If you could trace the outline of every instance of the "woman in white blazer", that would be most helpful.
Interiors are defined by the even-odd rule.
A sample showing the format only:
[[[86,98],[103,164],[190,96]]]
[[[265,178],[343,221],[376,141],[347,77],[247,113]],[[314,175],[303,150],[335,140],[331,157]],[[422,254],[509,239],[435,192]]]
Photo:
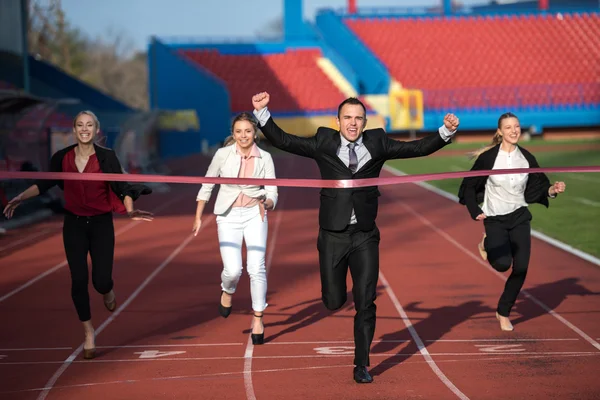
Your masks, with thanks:
[[[254,315],[252,327],[252,341],[255,345],[264,343],[264,326],[262,322],[263,313],[267,305],[266,301],[267,283],[265,257],[268,230],[267,211],[274,209],[278,196],[277,186],[269,186],[221,184],[214,207],[214,212],[217,216],[218,234],[223,265],[219,313],[226,319],[232,311],[232,298],[242,273],[242,242],[246,241],[247,253],[247,269],[250,280],[252,304]],[[224,146],[216,152],[206,173],[207,177],[256,178],[275,178],[275,170],[271,155],[256,145],[258,127],[254,117],[248,113],[241,113],[233,119],[232,134],[225,142]],[[210,198],[214,184],[203,184],[197,195],[197,209],[193,229],[196,236],[201,226],[201,217],[206,203]]]

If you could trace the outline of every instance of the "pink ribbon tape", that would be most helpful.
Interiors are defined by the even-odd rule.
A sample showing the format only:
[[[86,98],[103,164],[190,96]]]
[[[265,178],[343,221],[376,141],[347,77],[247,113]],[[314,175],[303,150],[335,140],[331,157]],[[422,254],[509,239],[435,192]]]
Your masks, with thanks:
[[[579,166],[571,167],[528,168],[449,172],[407,175],[384,178],[349,179],[345,180],[297,179],[278,178],[274,179],[242,178],[207,177],[175,176],[131,174],[80,173],[74,172],[34,172],[0,171],[0,179],[18,179],[71,180],[98,181],[119,181],[151,183],[214,184],[257,185],[268,185],[286,187],[329,188],[354,188],[372,186],[380,186],[436,180],[453,179],[469,177],[508,174],[533,173],[600,172],[600,166]]]

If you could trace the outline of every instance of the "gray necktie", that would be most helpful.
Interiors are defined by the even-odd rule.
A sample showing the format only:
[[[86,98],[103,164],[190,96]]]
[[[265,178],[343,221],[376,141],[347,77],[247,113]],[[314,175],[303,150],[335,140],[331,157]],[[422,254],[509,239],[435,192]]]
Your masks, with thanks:
[[[354,172],[355,174],[358,165],[358,161],[356,153],[354,149],[355,145],[356,144],[352,142],[348,144],[349,150],[349,167],[353,174]]]

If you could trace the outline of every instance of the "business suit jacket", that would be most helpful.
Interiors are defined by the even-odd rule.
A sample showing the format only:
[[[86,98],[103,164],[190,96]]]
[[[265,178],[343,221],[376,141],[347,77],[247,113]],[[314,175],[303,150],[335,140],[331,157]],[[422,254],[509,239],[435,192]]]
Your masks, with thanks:
[[[112,193],[123,203],[125,196],[130,196],[134,201],[138,199],[140,195],[152,194],[152,189],[145,185],[141,184],[132,184],[122,181],[113,181],[109,182]],[[95,152],[99,163],[100,168],[103,173],[115,173],[122,174],[123,170],[114,150],[95,144],[94,145]],[[64,157],[68,152],[73,150],[76,144],[57,151],[52,157],[50,163],[50,172],[62,172],[62,164]],[[43,194],[55,185],[59,186],[61,190],[64,190],[64,180],[37,180],[35,183],[38,187],[40,194]]]
[[[477,216],[483,213],[482,209],[478,205],[484,202],[485,186],[489,176],[478,176],[464,178],[459,189],[458,195],[460,204],[466,205],[471,217],[475,220]],[[528,204],[537,203],[549,208],[548,191],[552,185],[547,177],[544,173],[530,173],[528,179],[524,195],[525,200]],[[479,155],[470,171],[481,170],[492,170],[500,148],[500,144],[496,145]],[[533,155],[523,147],[518,146],[528,163],[530,168],[539,168],[539,164]]]
[[[214,207],[214,213],[218,215],[223,214],[229,209],[242,192],[249,197],[256,198],[263,196],[272,200],[275,208],[278,198],[278,191],[276,186],[268,185],[263,186],[251,185],[243,185],[221,184]],[[236,151],[236,145],[233,144],[228,146],[220,148],[214,155],[206,174],[207,177],[219,177],[237,178],[241,167],[241,158]],[[258,148],[261,157],[255,158],[254,165],[253,178],[258,178],[275,179],[275,173],[274,164],[271,155],[262,149]],[[208,201],[213,190],[214,184],[203,184],[197,196],[197,200],[201,200]]]
[[[265,136],[275,147],[288,152],[313,159],[317,162],[322,179],[338,180],[372,178],[378,177],[385,162],[390,159],[407,158],[425,156],[438,150],[450,143],[443,140],[439,134],[430,135],[422,139],[408,142],[392,140],[381,127],[363,131],[363,143],[371,155],[371,159],[354,174],[338,157],[337,152],[341,144],[340,131],[321,126],[313,137],[300,137],[288,134],[278,127],[271,116],[261,130]],[[378,210],[378,198],[380,194],[377,186],[360,188],[347,188],[343,189],[321,188],[320,195],[319,224],[321,228],[332,231],[341,231],[348,225],[353,208],[356,215],[358,229],[366,231],[374,228]]]

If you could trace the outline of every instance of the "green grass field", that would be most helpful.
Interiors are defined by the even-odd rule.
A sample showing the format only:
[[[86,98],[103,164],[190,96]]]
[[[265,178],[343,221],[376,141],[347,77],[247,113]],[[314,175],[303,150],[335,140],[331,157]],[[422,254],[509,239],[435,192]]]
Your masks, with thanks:
[[[537,204],[529,206],[533,215],[532,228],[549,236],[595,256],[600,258],[600,173],[559,173],[547,175],[552,182],[562,180],[567,184],[567,191],[550,202],[549,209]],[[537,140],[520,144],[532,152],[542,167],[556,167],[600,165],[600,140],[548,142]],[[485,143],[456,143],[448,146],[433,156],[406,160],[392,160],[388,164],[408,174],[415,174],[460,171],[470,170],[473,162],[466,157],[467,152],[485,145]],[[461,180],[449,179],[438,181],[429,181],[429,183],[456,196]],[[571,148],[574,144],[583,145],[588,149],[575,150]],[[544,145],[544,150],[535,151],[537,146]],[[460,155],[456,154],[457,149],[465,153]],[[470,218],[465,208],[464,217]]]

